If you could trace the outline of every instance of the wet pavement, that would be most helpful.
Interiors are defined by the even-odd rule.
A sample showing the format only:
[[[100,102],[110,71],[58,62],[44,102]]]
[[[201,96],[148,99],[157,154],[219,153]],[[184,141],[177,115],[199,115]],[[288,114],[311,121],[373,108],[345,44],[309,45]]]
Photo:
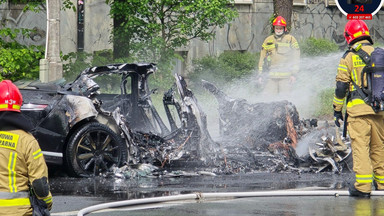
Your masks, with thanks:
[[[373,197],[370,199],[361,199],[351,198],[347,196],[339,197],[325,197],[317,196],[309,197],[270,197],[246,198],[198,202],[176,202],[154,206],[146,206],[148,209],[141,209],[137,207],[133,210],[128,208],[122,209],[111,209],[89,214],[90,215],[133,215],[137,216],[152,215],[162,216],[175,215],[182,215],[186,216],[193,215],[243,215],[247,216],[254,215],[266,215],[270,216],[281,215],[290,216],[296,215],[300,216],[315,215],[353,215],[357,216],[368,215],[384,215],[384,199],[381,197]]]
[[[248,174],[237,174],[227,175],[207,176],[203,175],[187,177],[188,176],[174,177],[142,177],[131,179],[109,178],[98,177],[92,178],[82,178],[54,177],[50,179],[51,190],[54,195],[66,195],[79,196],[102,197],[111,201],[130,199],[144,198],[202,192],[220,192],[263,191],[278,190],[308,188],[322,188],[339,190],[347,188],[347,181],[352,180],[352,173],[335,174],[331,173],[306,173],[302,174],[284,173],[250,173]]]
[[[300,174],[286,173],[249,173],[240,174],[209,176],[207,175],[171,177],[139,177],[132,179],[106,178],[101,177],[89,178],[50,177],[50,182],[54,200],[53,215],[76,215],[78,211],[87,207],[99,204],[127,200],[142,199],[199,193],[220,193],[288,190],[308,190],[317,191],[324,190],[347,191],[348,183],[353,177],[352,173],[335,174],[331,173],[304,173]],[[92,213],[91,215],[219,215],[307,215],[311,212],[316,212],[315,215],[354,215],[356,206],[361,202],[347,196],[333,197],[304,197],[298,196],[296,197],[252,197],[233,199],[227,199],[181,202],[173,202],[171,206],[163,204],[157,205],[156,211],[149,209],[132,211],[128,212],[124,209],[115,209],[111,212]],[[384,200],[379,196],[370,199],[365,205],[369,205],[372,211],[384,209]]]

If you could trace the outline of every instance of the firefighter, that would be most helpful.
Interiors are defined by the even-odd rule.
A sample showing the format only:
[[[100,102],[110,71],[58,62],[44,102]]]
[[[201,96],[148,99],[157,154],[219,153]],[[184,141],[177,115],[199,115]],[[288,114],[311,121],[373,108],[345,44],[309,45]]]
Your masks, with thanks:
[[[273,24],[274,34],[267,37],[263,42],[258,66],[259,75],[258,82],[264,87],[263,94],[274,95],[290,91],[293,83],[296,81],[296,76],[299,70],[300,51],[298,43],[296,39],[292,35],[288,34],[286,20],[281,16],[279,16],[274,19]]]
[[[353,163],[353,169],[355,173],[355,183],[349,187],[350,196],[362,197],[369,198],[371,191],[373,180],[379,190],[384,189],[384,120],[382,112],[375,113],[372,107],[364,102],[359,93],[362,85],[367,85],[366,78],[363,84],[362,84],[361,73],[366,64],[359,55],[363,50],[366,55],[370,56],[374,49],[372,40],[369,33],[369,30],[365,22],[361,20],[349,20],[345,26],[344,32],[344,36],[348,45],[348,49],[340,60],[337,72],[335,93],[333,101],[335,125],[340,128],[340,120],[343,120],[342,109],[345,101],[346,103],[346,111],[348,116],[347,125],[348,132],[351,140]]]
[[[52,196],[50,192],[48,180],[48,169],[41,150],[37,141],[29,132],[32,128],[28,120],[21,114],[20,110],[22,103],[22,96],[18,88],[10,80],[5,80],[0,83],[0,212],[5,215],[30,215],[40,207],[45,208],[46,214],[42,213],[39,215],[49,215],[49,211],[52,206]],[[32,209],[33,202],[30,201],[30,194],[33,194],[42,205]]]

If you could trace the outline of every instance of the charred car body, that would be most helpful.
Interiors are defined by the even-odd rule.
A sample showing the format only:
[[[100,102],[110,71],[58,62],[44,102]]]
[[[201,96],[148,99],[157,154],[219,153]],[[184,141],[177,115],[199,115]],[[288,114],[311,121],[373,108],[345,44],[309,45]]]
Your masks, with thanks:
[[[196,156],[202,158],[199,143],[203,142],[207,143],[212,142],[208,133],[204,133],[206,127],[205,115],[197,104],[193,95],[186,87],[185,82],[182,77],[175,75],[176,83],[164,96],[163,100],[170,126],[170,130],[160,117],[152,103],[150,95],[155,90],[149,91],[148,86],[148,76],[156,71],[155,64],[118,64],[87,68],[72,82],[64,85],[32,83],[20,88],[24,101],[21,111],[34,125],[33,134],[38,140],[48,164],[66,165],[69,173],[75,176],[87,176],[97,174],[114,166],[120,166],[126,163],[132,164],[143,163],[164,163],[187,156]],[[100,86],[93,80],[105,76],[118,76],[120,93],[116,94],[100,93]],[[171,109],[177,110],[177,115],[172,113]],[[178,101],[175,95],[180,96]]]
[[[298,157],[295,150],[299,139],[307,133],[294,105],[287,101],[268,103],[249,104],[246,100],[230,98],[210,82],[202,81],[203,87],[218,99],[220,119],[219,118],[221,140],[214,142],[208,131],[206,116],[194,95],[187,87],[186,81],[180,75],[174,74],[175,81],[173,86],[165,92],[162,99],[165,114],[162,119],[152,102],[151,94],[157,91],[148,88],[148,77],[158,69],[154,64],[141,63],[143,64],[117,64],[87,68],[72,82],[63,85],[35,83],[20,87],[24,102],[21,111],[34,125],[33,134],[38,140],[48,164],[64,165],[72,176],[88,176],[97,175],[102,172],[120,170],[113,168],[128,164],[122,168],[142,164],[153,164],[159,167],[178,164],[182,165],[187,164],[196,168],[209,167],[213,173],[234,173],[252,171],[267,171],[271,172],[290,171],[327,171],[340,172],[350,154],[350,147],[345,145],[341,146],[326,137],[321,137],[321,142],[313,141],[316,145],[308,150],[307,157]]]
[[[306,119],[300,120],[298,111],[292,103],[286,100],[251,104],[244,99],[231,98],[212,83],[202,80],[203,87],[214,95],[218,102],[219,107],[220,131],[220,147],[223,151],[225,163],[222,170],[232,173],[241,171],[296,172],[313,172],[330,171],[336,173],[352,171],[351,159],[351,150],[349,138],[342,140],[338,128],[335,129],[327,124],[318,128],[317,119]],[[298,147],[301,149],[306,147],[306,153],[299,156],[296,151]]]

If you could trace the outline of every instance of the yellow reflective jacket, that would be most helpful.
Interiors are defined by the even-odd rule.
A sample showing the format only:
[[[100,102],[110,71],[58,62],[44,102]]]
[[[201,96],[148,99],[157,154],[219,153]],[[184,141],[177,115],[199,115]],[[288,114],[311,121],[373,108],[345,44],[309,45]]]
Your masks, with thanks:
[[[280,37],[276,37],[275,35],[271,35],[266,38],[263,43],[258,66],[259,68],[259,74],[262,73],[264,67],[266,67],[265,60],[270,63],[269,72],[269,76],[272,78],[286,78],[296,74],[299,70],[300,52],[299,46],[297,41],[291,34],[285,34]]]
[[[357,96],[358,94],[352,82],[351,83],[352,79],[360,88],[362,86],[361,73],[365,65],[364,61],[356,54],[352,52],[350,47],[344,55],[340,60],[337,72],[336,82],[342,82],[348,84],[349,87],[348,90],[351,95],[350,99],[347,102],[347,109],[348,115],[353,117],[372,114],[375,114],[371,106],[366,104],[361,98]],[[334,111],[341,111],[348,94],[348,92],[343,98],[339,98],[335,95],[333,101]],[[374,51],[374,47],[370,44],[368,40],[363,40],[356,43],[357,44],[362,44],[362,49],[370,55]],[[366,78],[365,81],[364,86],[367,87]],[[336,87],[336,91],[338,90]]]
[[[48,177],[48,169],[41,150],[35,138],[30,134],[22,130],[18,130],[14,130],[0,131],[0,212],[6,215],[32,215],[32,210],[28,195],[29,187],[34,180],[44,177]],[[50,191],[48,197],[37,197],[42,200],[44,200],[47,204],[49,210],[52,206],[52,196]]]

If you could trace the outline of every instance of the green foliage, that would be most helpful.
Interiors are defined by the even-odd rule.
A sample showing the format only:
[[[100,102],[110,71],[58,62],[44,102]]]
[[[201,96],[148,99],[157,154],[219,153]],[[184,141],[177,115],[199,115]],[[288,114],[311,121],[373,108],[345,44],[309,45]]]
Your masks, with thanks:
[[[107,0],[111,7],[110,13],[114,20],[114,27],[112,35],[115,57],[128,57],[142,61],[158,63],[159,69],[158,77],[161,82],[169,80],[172,75],[171,73],[175,56],[175,49],[181,47],[186,46],[191,39],[198,38],[204,41],[208,41],[214,37],[215,33],[212,29],[217,26],[222,27],[231,21],[237,16],[237,12],[231,6],[234,0],[219,0],[201,1],[179,0],[123,0],[113,1]]]
[[[168,49],[174,49],[186,45],[192,38],[199,38],[204,41],[212,39],[214,34],[211,29],[216,26],[222,26],[231,21],[238,13],[227,5],[234,2],[229,0],[194,1],[186,0],[145,0],[139,1],[135,0],[115,1],[106,0],[111,6],[111,15],[120,25],[115,27],[113,32],[114,40],[121,43],[118,44],[121,49],[118,51],[123,55],[129,55],[131,50],[135,51],[143,45],[149,45],[161,50]]]
[[[23,78],[32,79],[38,78],[39,74],[39,61],[44,55],[44,51],[43,47],[39,46],[27,46],[19,44],[16,39],[19,35],[28,36],[34,30],[22,29],[18,29],[2,28],[0,31],[0,80],[9,79],[15,81]]]
[[[66,55],[62,55],[61,57],[63,64],[63,77],[68,81],[73,81],[80,73],[80,72],[89,67],[91,67],[91,63],[90,63],[89,59],[92,55],[88,53],[84,52],[71,52]]]
[[[27,0],[0,0],[0,4],[10,2],[8,3],[15,4],[23,4],[25,5],[23,9],[23,11],[31,10],[32,11],[39,11],[39,6],[43,4],[46,1],[44,0],[33,0],[35,1]]]
[[[273,34],[274,32],[274,28],[273,23],[274,19],[278,16],[276,14],[272,14],[269,18],[270,29],[270,33]]]
[[[339,46],[330,40],[324,39],[309,38],[299,44],[301,50],[302,56],[312,57],[321,56],[325,56],[329,54],[334,53],[339,51]],[[314,107],[312,115],[315,117],[320,117],[331,118],[333,114],[332,104],[332,100],[334,95],[334,88],[325,88],[316,94],[316,95],[311,102],[311,104],[314,104]],[[335,69],[330,69],[333,71],[323,71],[323,73],[327,73],[333,74]],[[313,87],[316,89],[321,89],[320,85],[319,87]],[[330,76],[325,76],[328,77]]]
[[[126,63],[133,62],[132,59],[113,59],[113,55],[112,50],[100,50],[102,51],[97,51],[92,54],[84,52],[72,52],[65,55],[60,55],[63,62],[63,74],[64,78],[68,81],[72,81],[85,69],[90,67],[99,66],[118,63]],[[100,83],[110,83],[109,80],[112,79],[105,76]]]
[[[10,2],[8,3],[19,4],[25,4],[23,11],[31,10],[32,11],[39,12],[40,8],[41,10],[41,5],[45,4],[46,0],[0,0],[0,4]],[[62,8],[63,10],[68,9],[76,10],[76,6],[70,1],[72,0],[62,0]]]
[[[247,52],[243,53],[237,52],[224,52],[218,57],[207,56],[193,61],[194,69],[189,78],[193,81],[198,81],[202,79],[220,84],[222,84],[238,79],[243,78],[253,73],[256,67],[257,63],[257,55]]]
[[[85,69],[90,67],[106,65],[110,64],[123,63],[130,63],[137,62],[135,59],[125,58],[114,59],[113,56],[112,50],[103,50],[92,53],[94,54],[83,52],[73,52],[66,55],[62,55],[61,58],[64,63],[63,66],[63,75],[66,81],[72,81]],[[157,88],[162,92],[168,90],[172,85],[174,81],[173,75],[169,69],[173,67],[173,65],[159,64],[157,73],[150,76],[149,81],[149,85],[151,89]],[[102,76],[95,79],[105,93],[115,93],[119,91],[120,80],[116,79],[116,77]],[[169,64],[172,64],[171,60]]]
[[[314,117],[325,117],[329,118],[332,117],[333,111],[332,106],[334,94],[334,88],[326,88],[328,89],[324,89],[317,94],[316,101],[314,101],[315,106],[316,108],[314,112]]]
[[[171,61],[165,61],[159,64],[157,64],[158,70],[158,71],[149,78],[149,85],[151,89],[156,88],[160,91],[162,92],[167,90],[171,87],[175,80],[172,71],[175,62],[170,60]]]
[[[97,51],[93,53],[81,52],[72,52],[65,55],[60,55],[63,62],[63,75],[66,80],[71,81],[75,79],[80,73],[80,72],[89,67],[106,65],[111,64],[118,63],[133,62],[129,59],[113,59],[112,50],[100,50],[102,51]]]
[[[7,79],[13,80],[13,81],[21,79],[37,79],[39,76],[39,67],[40,59],[44,58],[44,47],[31,45],[31,46],[22,45],[16,39],[20,37],[30,37],[30,34],[34,32],[34,30],[21,28],[19,29],[6,28],[4,25],[0,27],[0,80]],[[39,12],[41,8],[41,5],[45,3],[45,0],[0,0],[0,4],[6,3],[21,4],[25,5],[22,11],[32,10],[30,11]],[[70,8],[74,4],[69,0],[64,0],[62,3],[64,8]]]
[[[116,0],[118,1],[105,0],[111,7],[110,13],[114,21],[114,27],[111,40],[112,39],[114,46],[114,56],[119,58],[124,57],[128,57],[135,62],[156,62],[158,67],[158,72],[149,78],[151,88],[168,89],[174,81],[172,71],[175,61],[178,57],[175,53],[176,49],[187,45],[191,39],[198,38],[204,41],[208,41],[214,37],[215,33],[212,29],[217,26],[222,27],[234,19],[237,15],[237,11],[232,7],[233,0],[219,0],[201,1],[179,0]]]
[[[320,56],[325,55],[336,52],[339,50],[339,46],[335,43],[329,40],[320,38],[321,39],[318,39],[311,37],[300,43],[300,49],[303,56]]]
[[[74,11],[76,11],[76,7],[74,3],[72,2],[70,1],[72,0],[63,0],[62,3],[62,8],[61,8],[62,10],[71,9]]]

